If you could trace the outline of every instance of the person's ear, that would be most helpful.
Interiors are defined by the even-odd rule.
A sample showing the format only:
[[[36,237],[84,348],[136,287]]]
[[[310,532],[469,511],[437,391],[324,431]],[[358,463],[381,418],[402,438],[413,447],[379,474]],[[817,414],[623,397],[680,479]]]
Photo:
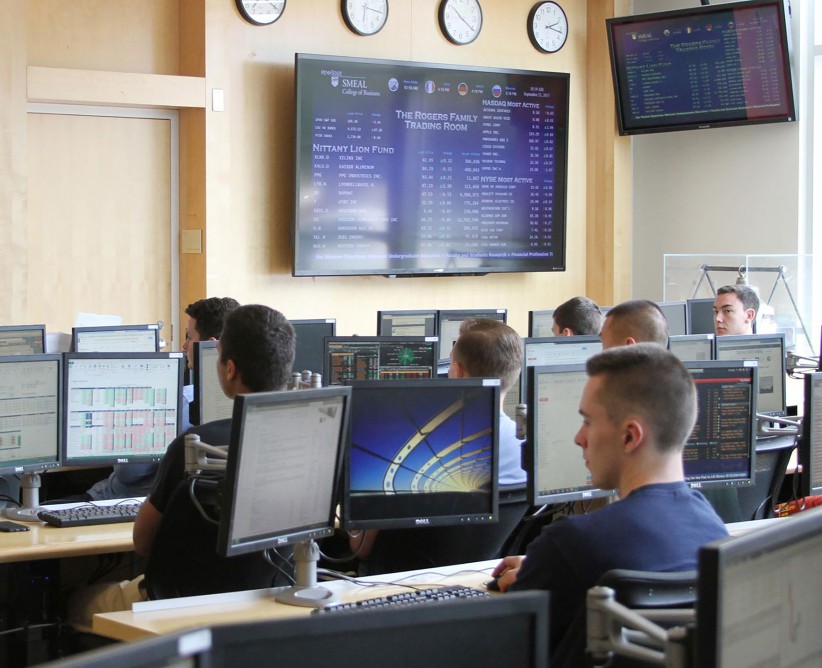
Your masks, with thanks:
[[[231,381],[235,380],[238,372],[236,365],[233,360],[234,359],[229,358],[225,364],[225,374],[226,380]]]
[[[753,322],[756,316],[756,312],[752,309],[747,309],[746,312],[746,322],[748,323]]]
[[[645,431],[643,425],[635,419],[628,419],[624,425],[623,430],[623,451],[627,454],[633,453],[642,443],[645,435]]]
[[[625,345],[633,345],[637,343],[637,341],[632,337],[627,337],[625,341]]]
[[[451,377],[456,378],[461,378],[466,377],[465,368],[458,362],[452,361],[450,365]]]

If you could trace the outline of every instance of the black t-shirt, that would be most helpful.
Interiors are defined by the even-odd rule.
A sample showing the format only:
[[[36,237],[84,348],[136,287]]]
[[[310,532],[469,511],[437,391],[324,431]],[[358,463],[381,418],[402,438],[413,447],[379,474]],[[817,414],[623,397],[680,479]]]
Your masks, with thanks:
[[[149,493],[149,500],[158,512],[164,513],[170,499],[178,485],[185,477],[185,435],[190,434],[198,434],[202,442],[213,446],[228,445],[231,431],[231,418],[214,421],[188,429],[173,440],[160,463],[154,483]]]

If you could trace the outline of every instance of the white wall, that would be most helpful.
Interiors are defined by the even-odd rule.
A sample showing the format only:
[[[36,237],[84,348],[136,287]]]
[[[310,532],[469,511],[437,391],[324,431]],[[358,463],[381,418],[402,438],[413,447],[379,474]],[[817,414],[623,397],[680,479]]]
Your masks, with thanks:
[[[794,254],[801,251],[799,219],[801,208],[800,145],[801,122],[784,123],[644,135],[633,138],[634,202],[633,297],[663,299],[663,258],[666,253],[711,254]],[[640,13],[694,7],[698,0],[634,0],[634,13]],[[792,34],[798,35],[800,2],[793,0]]]

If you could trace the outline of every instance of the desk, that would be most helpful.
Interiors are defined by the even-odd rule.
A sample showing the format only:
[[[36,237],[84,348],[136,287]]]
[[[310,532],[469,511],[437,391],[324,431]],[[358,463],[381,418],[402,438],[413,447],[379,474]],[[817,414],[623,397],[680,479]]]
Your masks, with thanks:
[[[252,592],[241,592],[172,600],[186,606],[154,611],[126,611],[94,615],[93,628],[94,633],[118,640],[128,641],[175,632],[191,628],[221,624],[293,618],[310,615],[310,608],[289,605],[276,602],[270,595],[270,590],[257,590]],[[500,560],[499,559],[442,567],[427,570],[363,577],[360,581],[380,583],[402,581],[403,584],[432,585],[458,584],[480,588],[490,577],[491,570]],[[343,603],[395,593],[405,589],[397,584],[366,587],[359,584],[339,580],[319,583],[338,594]],[[171,601],[156,601],[137,605],[142,606],[162,605]]]
[[[40,523],[28,523],[30,531],[9,533],[0,533],[0,563],[5,563],[123,552],[133,551],[132,533],[133,529],[133,521],[124,523],[64,528],[54,527]]]

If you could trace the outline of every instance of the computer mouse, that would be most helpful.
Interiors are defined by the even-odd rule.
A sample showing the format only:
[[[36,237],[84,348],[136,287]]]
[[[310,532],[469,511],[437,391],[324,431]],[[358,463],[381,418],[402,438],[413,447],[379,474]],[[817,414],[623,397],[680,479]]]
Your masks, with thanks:
[[[497,579],[491,579],[485,583],[485,586],[488,591],[496,592],[500,592],[499,584]]]

